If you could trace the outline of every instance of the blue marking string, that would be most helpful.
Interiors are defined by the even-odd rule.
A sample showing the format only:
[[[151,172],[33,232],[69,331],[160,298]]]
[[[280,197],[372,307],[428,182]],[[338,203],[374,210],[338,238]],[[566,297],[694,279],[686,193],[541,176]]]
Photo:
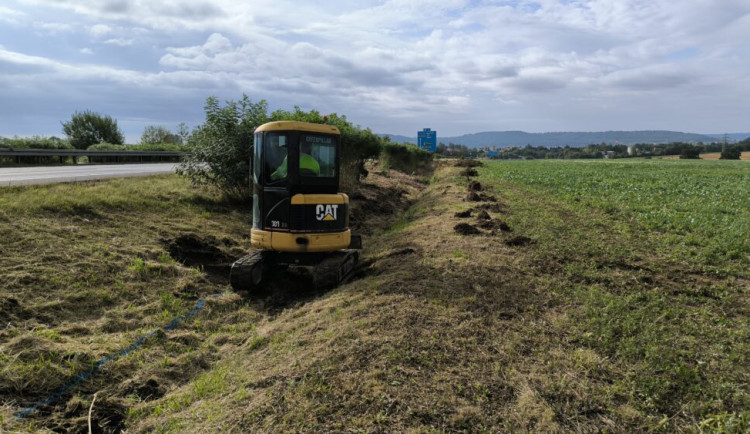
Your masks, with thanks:
[[[174,319],[166,326],[162,329],[156,329],[141,337],[132,344],[126,348],[101,359],[93,365],[91,369],[76,376],[46,399],[40,401],[15,413],[14,416],[20,419],[25,418],[41,406],[54,404],[63,396],[81,383],[97,373],[102,366],[119,358],[126,356],[139,348],[142,344],[161,330],[165,332],[170,332],[181,322],[197,314],[205,305],[204,300],[199,300],[194,308],[190,311]],[[222,294],[218,294],[211,297],[216,298],[223,296]]]

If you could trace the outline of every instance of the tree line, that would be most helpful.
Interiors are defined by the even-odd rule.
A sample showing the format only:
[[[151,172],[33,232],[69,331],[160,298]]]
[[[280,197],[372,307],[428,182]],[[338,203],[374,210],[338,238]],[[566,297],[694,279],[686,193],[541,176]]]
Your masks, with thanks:
[[[194,184],[214,186],[230,197],[242,200],[250,198],[250,164],[253,146],[253,135],[255,128],[267,122],[289,120],[332,125],[337,127],[341,133],[341,183],[345,190],[353,186],[366,176],[365,162],[370,159],[380,158],[389,162],[392,167],[411,172],[421,169],[432,160],[432,155],[414,147],[391,143],[389,139],[379,137],[370,130],[351,123],[345,116],[334,113],[324,115],[316,110],[304,111],[297,105],[291,110],[277,110],[269,113],[267,100],[253,102],[246,94],[238,101],[226,101],[223,105],[214,97],[209,97],[204,106],[205,122],[193,130],[187,141],[188,154],[177,169],[179,173],[189,178]]]
[[[324,115],[315,110],[304,111],[296,105],[292,110],[277,110],[269,113],[268,103],[264,100],[254,102],[245,94],[241,99],[221,104],[216,97],[208,97],[204,106],[205,122],[190,131],[185,124],[180,124],[175,132],[161,126],[152,125],[144,128],[139,145],[125,145],[124,136],[115,119],[110,116],[87,110],[74,113],[69,121],[61,122],[63,132],[68,139],[38,137],[5,139],[0,137],[0,147],[17,148],[112,150],[157,150],[184,151],[188,153],[182,160],[177,171],[197,185],[209,185],[217,188],[229,197],[241,199],[250,197],[250,162],[255,128],[269,121],[290,120],[334,125],[341,131],[341,181],[345,188],[356,184],[368,173],[365,167],[366,160],[380,158],[387,166],[407,172],[416,172],[426,168],[434,156],[415,147],[393,143],[388,138],[380,138],[369,129],[352,124],[345,116],[335,113]]]
[[[496,156],[490,155],[487,149],[475,149],[474,154],[486,157],[506,159],[582,159],[643,157],[664,156],[678,156],[684,159],[695,159],[704,153],[721,153],[721,159],[739,159],[742,152],[750,151],[750,138],[734,144],[727,144],[719,142],[705,144],[700,142],[696,144],[679,142],[664,144],[636,144],[631,146],[620,144],[591,144],[581,148],[568,146],[560,147],[530,146],[499,149]],[[465,150],[457,146],[452,149],[459,149],[463,153],[470,154]],[[446,147],[449,155],[451,147]]]

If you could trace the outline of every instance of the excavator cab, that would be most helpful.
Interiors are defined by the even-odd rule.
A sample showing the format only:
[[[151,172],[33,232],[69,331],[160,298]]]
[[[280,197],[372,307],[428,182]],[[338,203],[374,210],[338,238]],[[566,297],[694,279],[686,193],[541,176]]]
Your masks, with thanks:
[[[349,197],[339,191],[340,163],[340,131],[334,126],[292,121],[276,121],[259,126],[255,131],[251,170],[253,205],[251,244],[256,250],[233,264],[230,276],[232,285],[237,290],[250,291],[258,288],[269,279],[292,269],[298,275],[301,270],[310,277],[316,287],[335,285],[346,278],[358,260],[357,248],[361,248],[361,238],[352,235],[349,226]]]

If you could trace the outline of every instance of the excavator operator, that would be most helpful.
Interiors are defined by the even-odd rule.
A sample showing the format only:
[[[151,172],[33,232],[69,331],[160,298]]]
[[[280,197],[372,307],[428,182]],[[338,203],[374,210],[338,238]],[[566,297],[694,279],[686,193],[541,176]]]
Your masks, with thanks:
[[[300,174],[310,176],[320,176],[320,166],[317,160],[310,155],[311,145],[302,143],[299,156],[300,164]],[[272,173],[271,178],[274,180],[282,179],[287,177],[287,157],[285,157],[279,167]]]

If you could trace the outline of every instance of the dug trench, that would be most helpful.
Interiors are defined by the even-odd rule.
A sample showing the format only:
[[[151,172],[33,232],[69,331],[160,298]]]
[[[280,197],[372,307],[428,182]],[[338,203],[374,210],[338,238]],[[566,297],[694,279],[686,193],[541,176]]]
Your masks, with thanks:
[[[430,428],[440,430],[505,429],[509,427],[548,428],[556,426],[543,398],[535,393],[530,379],[506,369],[507,362],[520,369],[537,354],[536,345],[548,339],[543,323],[556,302],[538,286],[538,276],[517,266],[518,256],[528,256],[533,242],[521,243],[507,242],[525,235],[518,230],[480,229],[478,237],[456,234],[452,228],[462,220],[453,214],[468,207],[478,213],[483,223],[513,214],[491,189],[479,203],[467,196],[467,185],[453,164],[440,162],[435,179],[426,187],[403,175],[394,172],[379,181],[402,186],[410,182],[403,205],[410,205],[393,218],[375,214],[389,223],[376,229],[369,228],[358,278],[331,291],[289,306],[258,322],[256,332],[192,384],[214,381],[222,384],[204,395],[185,385],[156,401],[138,406],[130,422],[135,431],[169,428],[175,431],[197,426],[209,430],[269,431],[281,427],[296,431],[386,430],[395,431]],[[364,188],[365,207],[353,211],[354,221],[383,207],[381,191],[392,191],[386,186]],[[202,424],[210,414],[211,423]]]

